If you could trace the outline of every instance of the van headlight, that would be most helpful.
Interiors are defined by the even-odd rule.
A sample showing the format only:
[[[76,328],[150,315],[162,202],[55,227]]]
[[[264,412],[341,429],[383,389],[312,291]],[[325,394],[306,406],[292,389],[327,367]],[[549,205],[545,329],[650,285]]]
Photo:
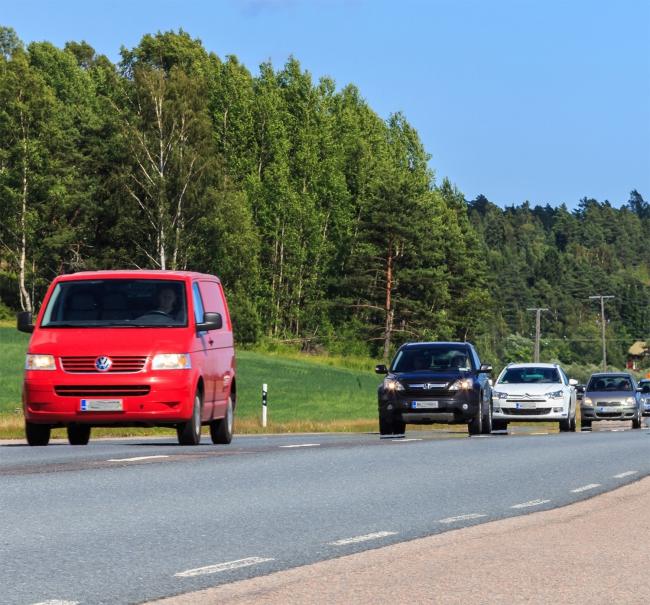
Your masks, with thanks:
[[[473,382],[471,378],[466,378],[464,379],[460,379],[451,384],[449,388],[450,391],[465,390],[471,389],[473,386]]]
[[[404,386],[400,382],[394,379],[390,378],[385,378],[382,384],[384,390],[392,392],[397,391],[404,391]]]
[[[174,353],[166,353],[164,354],[158,354],[154,356],[152,363],[152,370],[166,370],[189,369],[191,368],[191,361],[189,353],[184,353],[180,354]]]
[[[546,393],[545,397],[552,399],[557,399],[562,398],[564,394],[562,390],[561,390],[553,392],[547,393]]]
[[[56,370],[55,359],[53,355],[37,354],[26,354],[25,370]]]

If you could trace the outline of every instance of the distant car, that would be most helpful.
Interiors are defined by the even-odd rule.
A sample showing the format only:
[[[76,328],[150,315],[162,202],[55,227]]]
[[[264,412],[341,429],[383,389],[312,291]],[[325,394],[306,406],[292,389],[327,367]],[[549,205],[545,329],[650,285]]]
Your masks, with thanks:
[[[397,352],[389,368],[384,365],[375,366],[377,374],[387,374],[378,390],[379,431],[381,435],[404,434],[406,424],[431,424],[435,423],[456,424],[467,424],[470,435],[491,433],[492,426],[491,388],[488,377],[493,367],[482,364],[474,346],[465,342],[417,342],[403,345]]]
[[[534,422],[558,421],[560,431],[576,431],[576,386],[578,382],[568,377],[559,365],[546,363],[518,363],[508,365],[500,374],[493,388],[493,424],[495,429],[506,430],[509,422],[517,421]]]
[[[581,405],[581,428],[590,428],[593,421],[604,420],[632,420],[632,428],[637,429],[641,427],[643,413],[640,390],[633,376],[628,373],[595,373],[589,379]]]
[[[650,416],[650,379],[641,379],[638,384],[641,394],[640,396],[643,416]]]

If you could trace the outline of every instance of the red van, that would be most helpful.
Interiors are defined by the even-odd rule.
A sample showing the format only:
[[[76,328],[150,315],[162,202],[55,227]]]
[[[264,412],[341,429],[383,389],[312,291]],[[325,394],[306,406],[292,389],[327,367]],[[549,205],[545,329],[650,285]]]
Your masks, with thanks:
[[[189,272],[139,271],[82,272],[57,277],[49,288],[35,323],[30,313],[18,314],[18,330],[32,333],[26,358],[23,392],[26,437],[29,445],[48,445],[52,427],[66,427],[70,445],[87,445],[92,426],[168,426],[176,428],[180,445],[196,445],[200,441],[201,425],[209,425],[213,443],[231,443],[236,399],[235,355],[231,322],[221,283],[215,276]]]

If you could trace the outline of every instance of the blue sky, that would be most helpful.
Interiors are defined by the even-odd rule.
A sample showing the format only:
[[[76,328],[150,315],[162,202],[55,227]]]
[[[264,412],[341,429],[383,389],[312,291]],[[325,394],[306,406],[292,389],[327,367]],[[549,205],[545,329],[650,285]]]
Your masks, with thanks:
[[[634,187],[650,201],[650,1],[646,0],[393,0],[246,0],[182,1],[159,0],[67,1],[24,0],[0,6],[0,24],[14,27],[23,41],[48,40],[61,47],[68,40],[84,40],[117,62],[121,45],[133,47],[144,33],[183,28],[220,56],[234,54],[256,74],[259,63],[269,59],[279,68],[292,53],[314,77],[332,76],[339,87],[354,82],[374,110],[384,117],[400,109],[420,133],[438,180],[447,175],[470,199],[481,193],[502,206],[522,202],[576,205],[584,195],[621,205]]]

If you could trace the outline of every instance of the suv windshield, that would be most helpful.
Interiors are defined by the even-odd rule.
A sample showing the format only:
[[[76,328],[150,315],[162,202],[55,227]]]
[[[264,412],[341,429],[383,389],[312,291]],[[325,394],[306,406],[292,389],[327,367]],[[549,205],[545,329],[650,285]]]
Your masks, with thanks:
[[[391,367],[391,371],[396,372],[426,371],[431,372],[445,372],[463,370],[471,370],[471,363],[469,359],[469,350],[465,347],[443,346],[438,346],[406,348],[399,351]]]
[[[528,383],[558,383],[562,382],[557,368],[539,367],[525,367],[523,368],[508,368],[497,382],[503,384]]]
[[[633,391],[632,381],[626,376],[592,376],[587,387],[587,391]]]
[[[105,279],[103,280],[82,280],[61,282],[57,284],[49,301],[40,327],[181,327],[187,325],[187,309],[184,282],[168,280],[128,279]]]

